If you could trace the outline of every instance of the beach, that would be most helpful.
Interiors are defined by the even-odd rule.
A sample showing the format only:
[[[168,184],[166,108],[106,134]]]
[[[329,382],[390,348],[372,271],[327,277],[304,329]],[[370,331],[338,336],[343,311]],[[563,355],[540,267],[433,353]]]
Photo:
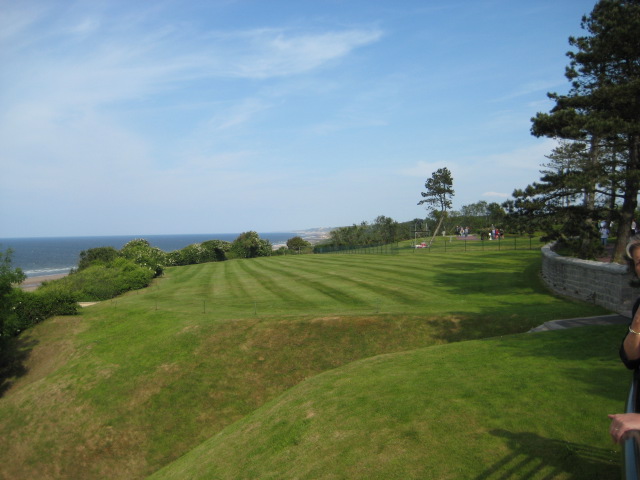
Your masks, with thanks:
[[[56,280],[63,277],[67,276],[69,274],[56,274],[58,275],[36,276],[27,278],[20,286],[23,290],[28,291],[33,291],[37,289],[43,282],[47,281]]]

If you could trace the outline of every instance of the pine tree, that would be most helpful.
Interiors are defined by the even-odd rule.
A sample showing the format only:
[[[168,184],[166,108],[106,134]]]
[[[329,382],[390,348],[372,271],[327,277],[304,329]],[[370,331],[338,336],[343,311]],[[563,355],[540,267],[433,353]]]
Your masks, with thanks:
[[[637,206],[637,198],[640,186],[640,0],[599,0],[590,15],[582,18],[581,26],[589,35],[575,38],[571,36],[568,43],[577,50],[568,53],[570,63],[566,70],[566,76],[572,85],[568,95],[548,94],[555,104],[550,113],[540,113],[532,119],[532,135],[582,141],[590,146],[588,161],[580,175],[584,179],[594,172],[607,172],[607,162],[603,161],[600,147],[604,144],[609,152],[618,150],[620,145],[624,145],[624,154],[615,156],[615,168],[607,173],[611,176],[608,182],[597,179],[601,185],[608,183],[612,199],[621,199],[621,206],[616,210],[617,230],[617,242],[613,259],[621,263],[629,236],[629,228]],[[586,198],[595,205],[596,185],[592,191],[584,193],[591,196]],[[561,182],[557,188],[566,188]],[[588,214],[590,205],[585,205]]]

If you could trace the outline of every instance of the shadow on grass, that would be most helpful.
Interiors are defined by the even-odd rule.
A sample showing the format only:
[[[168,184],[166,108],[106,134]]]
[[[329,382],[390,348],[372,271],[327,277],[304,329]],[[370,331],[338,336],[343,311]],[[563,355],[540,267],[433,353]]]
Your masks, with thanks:
[[[506,438],[510,453],[497,461],[475,477],[474,480],[486,480],[497,479],[506,480],[542,478],[549,479],[559,477],[572,480],[605,479],[615,479],[620,478],[621,470],[619,465],[612,460],[611,451],[586,445],[546,438],[533,433],[525,432],[513,432],[497,429],[490,432],[493,436]]]
[[[19,338],[10,338],[0,341],[0,397],[2,397],[11,386],[14,379],[24,376],[27,372],[27,370],[24,363],[32,350],[38,342],[33,339],[17,337]]]
[[[548,293],[539,276],[540,268],[540,261],[524,263],[522,270],[505,272],[498,269],[493,271],[490,265],[482,264],[477,268],[471,265],[466,266],[462,260],[451,264],[449,270],[438,273],[433,282],[456,294],[464,295],[470,292],[481,292],[488,295],[502,295],[506,292],[513,291],[514,287],[530,290],[541,293]]]

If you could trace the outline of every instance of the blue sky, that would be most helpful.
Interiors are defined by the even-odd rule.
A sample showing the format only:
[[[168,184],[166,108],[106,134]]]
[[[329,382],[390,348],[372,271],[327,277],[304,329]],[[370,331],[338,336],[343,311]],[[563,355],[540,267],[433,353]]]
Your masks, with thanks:
[[[425,207],[417,206],[425,182],[437,168],[447,166],[454,176],[454,209],[479,201],[504,202],[514,190],[539,179],[539,169],[555,142],[530,136],[531,116],[551,108],[546,92],[566,92],[569,86],[564,74],[569,35],[583,35],[579,20],[593,8],[595,0],[398,0],[358,0],[64,1],[0,0],[0,237],[207,233],[265,232],[348,225],[386,215],[400,221],[426,217]]]

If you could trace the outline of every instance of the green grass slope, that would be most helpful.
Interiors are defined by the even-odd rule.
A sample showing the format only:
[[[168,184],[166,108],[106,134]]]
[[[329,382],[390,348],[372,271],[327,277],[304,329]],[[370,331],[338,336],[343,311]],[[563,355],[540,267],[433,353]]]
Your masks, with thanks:
[[[518,251],[447,255],[410,253],[397,255],[297,256],[243,260],[172,268],[150,288],[84,309],[80,316],[51,318],[18,338],[23,374],[3,381],[0,400],[0,478],[80,478],[141,479],[168,464],[304,380],[360,359],[451,342],[522,332],[547,320],[597,314],[603,310],[550,295],[539,282],[539,251]]]
[[[216,479],[542,479],[616,479],[620,477],[619,457],[609,438],[607,413],[620,411],[630,376],[615,359],[621,329],[608,327],[589,327],[569,331],[549,332],[458,343],[381,356],[357,362],[309,379],[225,430],[150,478],[154,480]]]

